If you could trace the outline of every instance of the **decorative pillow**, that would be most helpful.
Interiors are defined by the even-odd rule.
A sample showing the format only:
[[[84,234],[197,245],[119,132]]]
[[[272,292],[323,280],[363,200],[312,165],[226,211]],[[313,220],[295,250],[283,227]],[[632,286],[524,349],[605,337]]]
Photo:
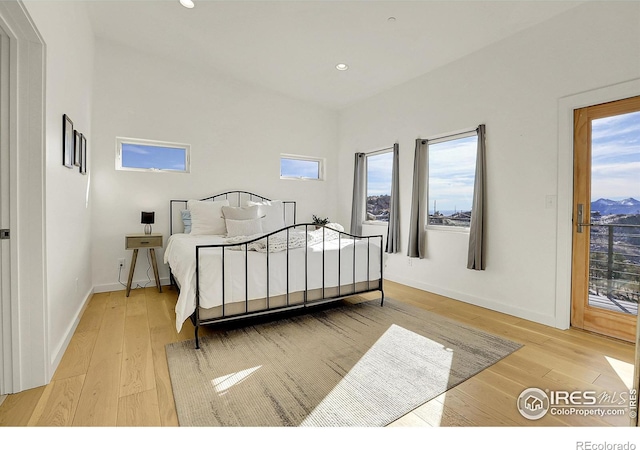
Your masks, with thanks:
[[[256,219],[260,218],[260,211],[259,206],[255,205],[255,206],[236,207],[230,206],[223,206],[222,211],[223,217],[226,219],[239,220]]]
[[[331,222],[333,223],[327,223],[325,227],[330,228],[336,231],[343,232],[344,232],[344,228],[341,224]]]
[[[225,219],[227,231],[227,237],[250,236],[263,233],[262,220],[263,219],[257,218],[253,219],[236,220],[232,219]]]
[[[181,216],[183,224],[184,230],[183,232],[188,235],[191,231],[191,213],[189,210],[185,209],[186,210],[181,210]]]
[[[284,204],[279,200],[275,200],[271,201],[265,201],[259,202],[247,201],[247,206],[260,206],[260,216],[263,216],[263,232],[268,233],[284,228],[286,226],[284,218]]]
[[[214,201],[189,200],[187,203],[187,208],[190,212],[191,216],[191,234],[196,235],[226,235],[226,230],[225,220],[222,215],[221,208],[229,205],[228,200]]]

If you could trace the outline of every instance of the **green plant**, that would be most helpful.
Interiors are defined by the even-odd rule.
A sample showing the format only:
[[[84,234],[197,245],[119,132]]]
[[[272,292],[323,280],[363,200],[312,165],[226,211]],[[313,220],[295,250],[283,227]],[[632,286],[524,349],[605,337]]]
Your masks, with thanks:
[[[312,218],[312,223],[317,226],[323,226],[328,224],[329,222],[329,218],[320,219],[322,218],[320,218],[315,215],[313,215]]]

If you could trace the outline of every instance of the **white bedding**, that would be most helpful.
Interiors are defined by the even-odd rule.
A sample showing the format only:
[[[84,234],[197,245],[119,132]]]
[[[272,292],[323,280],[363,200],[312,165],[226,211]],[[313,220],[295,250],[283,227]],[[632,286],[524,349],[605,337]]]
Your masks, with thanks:
[[[225,303],[246,301],[245,282],[248,288],[248,300],[267,297],[267,279],[266,258],[269,257],[269,296],[284,295],[287,291],[287,251],[274,251],[272,240],[277,243],[277,238],[270,238],[268,254],[258,248],[247,251],[226,249],[224,253],[225,281]],[[195,276],[195,246],[228,243],[237,243],[222,236],[206,235],[175,234],[170,237],[164,255],[164,262],[169,264],[172,272],[181,287],[176,307],[176,329],[180,331],[184,322],[194,312],[196,283]],[[289,293],[305,290],[305,254],[307,259],[308,276],[306,282],[309,290],[322,288],[323,275],[322,264],[323,244],[322,229],[310,233],[308,251],[303,247],[294,248],[299,239],[290,233],[289,268]],[[354,240],[346,237],[338,238],[336,233],[325,229],[325,268],[324,272],[325,288],[338,286],[338,251],[340,247],[340,284],[345,285],[353,282],[353,256]],[[200,285],[200,307],[213,308],[222,304],[222,252],[220,248],[200,249],[199,281]],[[367,281],[367,240],[355,240],[356,263],[355,282]],[[369,280],[378,280],[380,276],[380,239],[371,238],[369,253]],[[245,258],[247,258],[248,280],[245,281]]]

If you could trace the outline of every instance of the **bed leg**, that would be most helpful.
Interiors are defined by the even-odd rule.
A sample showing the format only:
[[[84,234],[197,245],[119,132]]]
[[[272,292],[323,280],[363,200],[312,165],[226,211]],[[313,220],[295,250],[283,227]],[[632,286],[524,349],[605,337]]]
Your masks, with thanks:
[[[382,307],[384,303],[384,292],[385,291],[381,290],[381,301],[380,306]]]
[[[197,326],[195,326],[195,349],[200,349],[199,342],[199,327]]]

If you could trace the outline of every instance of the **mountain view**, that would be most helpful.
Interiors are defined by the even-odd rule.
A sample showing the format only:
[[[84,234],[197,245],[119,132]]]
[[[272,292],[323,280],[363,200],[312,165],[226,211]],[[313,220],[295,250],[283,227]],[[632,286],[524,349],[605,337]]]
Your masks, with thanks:
[[[366,221],[375,221],[388,222],[390,212],[390,195],[372,195],[367,197]],[[468,227],[471,219],[471,211],[442,211],[444,212],[437,211],[433,214],[429,214],[429,224],[434,225],[443,225]]]
[[[601,198],[591,203],[591,212],[593,213],[597,211],[600,215],[621,214],[640,214],[640,201],[633,198],[629,198],[618,201]]]
[[[450,226],[469,227],[471,220],[471,211],[455,211],[457,212],[447,211],[441,212],[436,210],[434,214],[429,214],[428,224],[433,225],[445,225]]]
[[[624,302],[632,302],[637,304],[640,299],[640,201],[633,198],[627,198],[623,200],[613,200],[601,198],[591,203],[591,220],[590,247],[590,295],[605,296],[612,300],[622,302],[618,304],[624,307]]]

